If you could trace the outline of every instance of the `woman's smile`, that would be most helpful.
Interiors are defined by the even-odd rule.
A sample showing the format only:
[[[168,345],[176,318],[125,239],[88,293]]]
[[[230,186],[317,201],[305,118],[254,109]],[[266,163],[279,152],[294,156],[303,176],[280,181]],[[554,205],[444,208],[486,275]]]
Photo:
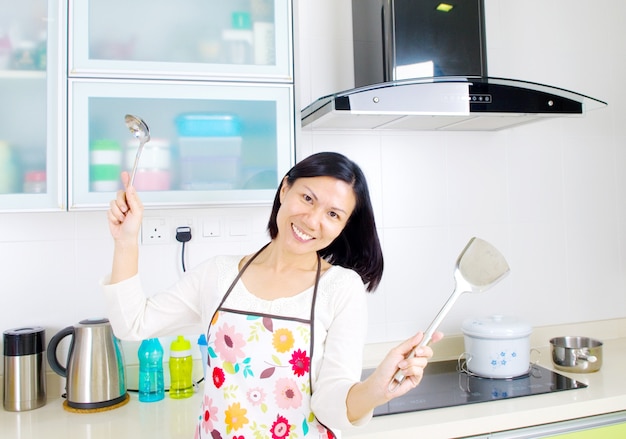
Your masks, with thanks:
[[[294,233],[298,239],[304,242],[307,242],[311,240],[316,239],[314,237],[309,235],[304,232],[294,224],[292,222],[291,227]]]

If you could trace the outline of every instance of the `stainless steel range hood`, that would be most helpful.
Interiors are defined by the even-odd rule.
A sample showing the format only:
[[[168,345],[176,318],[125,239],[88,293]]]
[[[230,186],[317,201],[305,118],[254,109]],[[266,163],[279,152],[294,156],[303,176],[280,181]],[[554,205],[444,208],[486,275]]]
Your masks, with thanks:
[[[473,77],[434,77],[418,79],[387,82],[353,89],[320,98],[301,111],[302,126],[311,129],[445,130],[450,131],[495,131],[551,117],[582,116],[586,111],[607,106],[605,102],[567,90],[530,82],[501,78]]]
[[[474,131],[479,130],[494,131],[551,117],[580,116],[590,110],[606,106],[606,102],[560,88],[521,80],[490,77],[487,72],[486,47],[483,0],[467,0],[457,3],[447,12],[437,11],[438,0],[352,0],[354,46],[355,88],[320,98],[303,109],[301,115],[302,127],[312,129],[369,129]]]

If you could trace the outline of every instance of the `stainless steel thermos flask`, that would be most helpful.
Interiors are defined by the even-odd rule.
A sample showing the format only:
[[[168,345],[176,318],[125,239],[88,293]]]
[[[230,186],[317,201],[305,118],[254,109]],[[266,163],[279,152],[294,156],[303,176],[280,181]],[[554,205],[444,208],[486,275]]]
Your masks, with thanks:
[[[3,334],[4,350],[4,391],[3,399],[4,409],[8,411],[22,411],[36,409],[46,404],[46,394],[45,347],[45,330],[41,327],[25,327],[5,330]]]

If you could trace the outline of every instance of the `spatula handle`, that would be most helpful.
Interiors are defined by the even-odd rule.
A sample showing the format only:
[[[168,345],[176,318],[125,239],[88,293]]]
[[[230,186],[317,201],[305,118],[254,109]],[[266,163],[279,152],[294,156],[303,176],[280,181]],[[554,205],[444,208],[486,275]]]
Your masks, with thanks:
[[[464,291],[458,290],[458,281],[454,291],[426,330],[421,341],[405,358],[406,359],[412,358],[416,353],[417,349],[421,347],[426,346],[430,343],[435,332],[452,307],[457,298]],[[389,390],[393,391],[404,381],[405,377],[400,369],[398,369],[395,374],[389,385]]]

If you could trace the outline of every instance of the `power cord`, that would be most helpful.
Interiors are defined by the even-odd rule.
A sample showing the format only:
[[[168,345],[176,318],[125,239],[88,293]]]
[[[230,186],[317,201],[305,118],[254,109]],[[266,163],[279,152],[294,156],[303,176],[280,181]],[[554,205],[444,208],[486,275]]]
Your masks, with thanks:
[[[184,273],[186,271],[185,262],[185,243],[191,240],[192,236],[191,232],[191,228],[186,226],[176,228],[176,240],[182,243],[181,258],[182,268]]]

